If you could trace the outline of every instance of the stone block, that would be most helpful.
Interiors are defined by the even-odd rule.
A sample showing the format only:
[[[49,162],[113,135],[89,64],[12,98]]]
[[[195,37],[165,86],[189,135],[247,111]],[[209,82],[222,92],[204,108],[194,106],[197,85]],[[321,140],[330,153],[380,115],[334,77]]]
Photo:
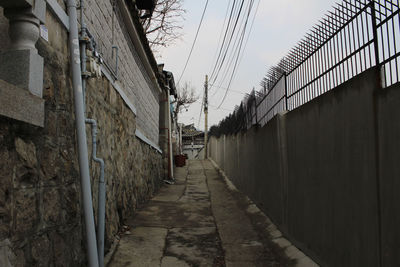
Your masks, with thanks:
[[[270,232],[271,237],[275,239],[278,238],[282,237],[282,233],[278,230],[277,230]]]
[[[34,188],[38,182],[39,180],[39,176],[37,171],[36,170],[26,166],[22,164],[16,164],[15,168],[12,169],[14,170],[13,175],[14,179],[13,180],[13,186],[16,188]]]
[[[34,95],[42,98],[43,88],[43,65],[44,61],[42,57],[30,50],[15,50],[13,51],[8,51],[0,53],[0,62],[3,62],[0,65],[0,78],[7,82],[26,90],[30,91]]]
[[[44,185],[53,185],[61,181],[60,173],[60,166],[61,166],[59,149],[55,147],[50,144],[46,143],[42,148],[39,155],[40,163],[40,167],[42,171],[43,177],[42,181]]]
[[[15,257],[12,262],[12,266],[15,267],[27,266],[26,260],[25,258],[25,254],[23,249],[20,249],[14,248],[13,252],[15,255]]]
[[[285,238],[281,237],[279,238],[273,239],[272,241],[279,246],[279,247],[284,248],[291,246],[291,243]]]
[[[51,188],[49,189],[45,189],[43,192],[43,210],[42,212],[43,220],[46,224],[48,226],[59,224],[60,224],[60,215],[61,207],[60,196],[58,190],[55,188]]]
[[[80,209],[79,201],[80,197],[79,190],[74,184],[63,189],[63,192],[61,197],[62,201],[63,208],[62,211],[63,220],[65,220],[67,224],[71,225],[78,223],[80,218],[79,218],[81,210]]]
[[[12,187],[13,168],[10,168],[14,163],[12,156],[5,148],[6,144],[1,142],[0,141],[0,146],[4,146],[0,151],[0,162],[3,164],[0,164],[0,219],[0,240],[9,236],[10,226],[10,222],[12,221],[11,212],[12,201],[11,197]]]
[[[23,235],[30,231],[34,231],[35,225],[38,219],[38,212],[36,206],[36,194],[34,190],[20,190],[14,193],[15,203],[14,216],[14,231],[19,234]]]
[[[4,116],[10,118],[28,123],[37,126],[44,127],[44,100],[39,97],[33,95],[26,90],[19,88],[8,83],[0,79],[0,116]]]
[[[0,266],[7,267],[13,267],[12,262],[15,257],[14,253],[12,251],[11,246],[12,246],[10,241],[9,239],[5,239],[5,240],[0,241]]]
[[[34,240],[33,241],[31,245],[32,247],[31,251],[32,257],[36,262],[36,266],[50,266],[50,261],[52,258],[51,252],[52,253],[51,247],[51,243],[48,238],[47,235],[43,235],[41,236],[40,236]]]
[[[35,0],[34,2],[34,6],[32,10],[32,14],[37,18],[41,21],[40,22],[44,24],[46,20],[46,4],[45,0]]]
[[[37,164],[36,149],[35,145],[31,142],[30,141],[26,142],[20,138],[17,137],[14,142],[16,150],[19,156],[23,161],[26,166],[31,168],[35,168]]]
[[[71,266],[71,255],[71,251],[66,244],[64,239],[59,233],[55,232],[51,232],[49,235],[49,239],[51,240],[53,244],[52,244],[54,252],[54,256],[55,266]]]
[[[291,259],[299,260],[305,257],[306,257],[306,255],[296,247],[292,245],[288,247],[287,247],[284,252],[285,252],[286,256]]]

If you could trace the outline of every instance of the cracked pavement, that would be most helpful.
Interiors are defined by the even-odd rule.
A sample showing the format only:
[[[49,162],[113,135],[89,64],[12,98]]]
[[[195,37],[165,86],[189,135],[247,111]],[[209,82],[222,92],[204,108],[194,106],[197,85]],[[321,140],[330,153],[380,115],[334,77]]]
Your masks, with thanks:
[[[180,168],[176,168],[176,183],[172,185],[165,185],[150,202],[139,209],[134,216],[125,223],[131,229],[122,236],[116,251],[108,266],[112,267],[129,266],[159,266],[163,267],[210,266],[295,266],[295,261],[287,257],[281,247],[272,241],[272,237],[265,229],[271,226],[269,220],[264,216],[259,216],[261,212],[241,193],[229,187],[210,161],[195,160],[187,162],[187,166]]]

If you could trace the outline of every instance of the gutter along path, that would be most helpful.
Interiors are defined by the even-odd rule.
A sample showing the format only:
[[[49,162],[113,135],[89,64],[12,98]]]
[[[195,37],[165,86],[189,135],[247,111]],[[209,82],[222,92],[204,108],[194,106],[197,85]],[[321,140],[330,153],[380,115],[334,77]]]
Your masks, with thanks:
[[[266,216],[242,194],[229,185],[209,161],[188,161],[188,166],[176,169],[176,183],[172,185],[165,185],[151,201],[138,210],[135,216],[125,223],[130,228],[122,237],[115,253],[108,266],[112,267],[127,266],[152,266],[171,267],[200,266],[236,266],[240,267],[253,266],[316,266],[298,250],[293,250],[289,242],[280,236],[271,237],[278,232]],[[299,261],[290,258],[299,258]]]

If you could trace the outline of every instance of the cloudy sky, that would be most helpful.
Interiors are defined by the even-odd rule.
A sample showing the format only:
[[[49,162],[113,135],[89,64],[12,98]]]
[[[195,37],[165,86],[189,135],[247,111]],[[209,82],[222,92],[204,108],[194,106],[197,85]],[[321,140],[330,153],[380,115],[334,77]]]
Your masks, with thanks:
[[[215,108],[220,104],[225,93],[224,89],[213,88],[210,93],[209,108],[209,126],[216,124],[233,110],[235,105],[239,105],[245,93],[249,93],[254,86],[258,91],[260,82],[269,68],[278,62],[304,35],[334,4],[335,0],[260,0],[259,8],[243,58],[231,86],[231,89],[220,109]],[[198,127],[202,93],[206,73],[210,75],[215,59],[215,55],[228,4],[232,0],[209,0],[209,4],[193,53],[181,82],[190,82],[199,96],[199,101],[191,106],[188,111],[181,112],[179,121],[186,124],[194,123]],[[161,56],[157,59],[159,63],[165,63],[165,69],[173,72],[177,81],[181,74],[196,32],[206,0],[184,0],[184,7],[186,11],[182,39],[178,40],[172,45],[160,51]],[[202,113],[199,128],[204,130],[204,115]]]

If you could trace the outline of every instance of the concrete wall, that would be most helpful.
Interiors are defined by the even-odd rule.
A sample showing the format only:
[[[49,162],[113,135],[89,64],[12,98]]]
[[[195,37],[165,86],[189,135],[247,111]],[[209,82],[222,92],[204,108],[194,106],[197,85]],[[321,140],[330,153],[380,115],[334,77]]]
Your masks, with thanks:
[[[278,115],[264,127],[233,136],[224,136],[218,139],[212,138],[210,142],[210,155],[226,173],[236,186],[249,195],[271,218],[290,239],[318,262],[325,266],[397,266],[400,262],[400,232],[397,226],[400,222],[399,208],[397,196],[400,189],[398,179],[400,172],[399,164],[400,158],[399,141],[400,127],[395,123],[400,115],[400,100],[399,85],[382,90],[378,88],[375,69],[371,69],[312,101],[286,114]]]
[[[281,178],[281,166],[279,154],[279,141],[277,135],[278,119],[275,117],[269,124],[259,130],[251,129],[248,132],[234,136],[222,137],[218,140],[214,138],[211,138],[209,147],[211,156],[240,190],[252,197],[253,201],[268,214],[269,214],[275,219],[277,223],[281,224],[283,219],[282,206],[283,191]],[[266,138],[259,138],[264,135]],[[255,155],[264,155],[257,157]],[[262,173],[262,177],[258,176]]]
[[[85,232],[83,222],[79,168],[77,160],[77,141],[75,133],[74,102],[70,75],[68,49],[68,34],[55,17],[48,10],[45,22],[49,31],[49,42],[40,39],[37,45],[39,54],[44,58],[43,97],[45,101],[45,124],[42,128],[0,116],[0,266],[86,266]],[[138,205],[148,200],[162,183],[163,175],[161,154],[135,136],[138,119],[124,101],[118,92],[105,77],[92,79],[88,82],[87,93],[87,116],[98,120],[98,156],[105,159],[105,176],[107,189],[106,214],[106,252],[122,226],[124,220],[133,215]],[[142,97],[146,98],[148,93],[153,108],[148,114],[149,121],[156,116],[157,122],[148,133],[155,138],[152,132],[156,130],[158,142],[158,105],[140,68],[133,68],[119,80],[123,84],[135,81],[137,91],[143,91]],[[97,221],[97,192],[99,173],[99,166],[91,162],[92,193],[95,215]],[[141,65],[128,49],[119,55],[131,64]],[[91,133],[89,125],[87,131],[89,151],[91,157]],[[1,18],[0,27],[8,26]],[[127,47],[127,39],[119,39]],[[0,32],[7,32],[6,28],[0,28]],[[102,5],[109,1],[97,1]],[[129,75],[129,81],[121,80]],[[97,4],[91,0],[92,8]]]
[[[400,232],[399,228],[400,216],[399,212],[400,208],[399,194],[400,190],[400,135],[400,113],[399,109],[400,105],[400,85],[398,84],[377,92],[378,98],[377,107],[378,111],[379,149],[379,184],[381,204],[380,207],[382,231],[382,251],[383,266],[400,266]]]
[[[288,220],[287,225],[289,234],[330,266],[379,266],[378,247],[377,191],[376,183],[375,140],[374,123],[373,92],[376,87],[374,71],[366,72],[311,102],[286,115],[288,159],[288,204],[287,208]]]

